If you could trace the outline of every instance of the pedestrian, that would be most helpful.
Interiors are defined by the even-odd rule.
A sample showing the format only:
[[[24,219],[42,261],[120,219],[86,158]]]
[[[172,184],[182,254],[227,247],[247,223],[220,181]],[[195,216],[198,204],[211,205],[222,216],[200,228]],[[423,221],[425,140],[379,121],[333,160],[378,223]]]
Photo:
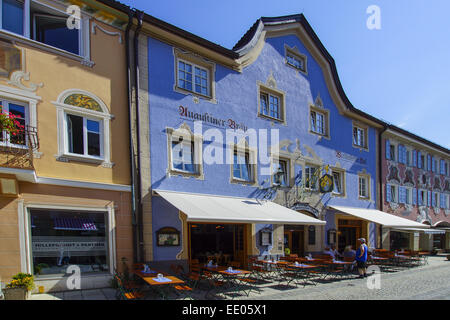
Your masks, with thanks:
[[[368,249],[365,238],[359,238],[358,240],[360,243],[360,245],[356,252],[356,257],[355,257],[357,264],[358,271],[360,276],[359,275],[360,278],[367,277],[366,271],[367,269],[367,265]]]

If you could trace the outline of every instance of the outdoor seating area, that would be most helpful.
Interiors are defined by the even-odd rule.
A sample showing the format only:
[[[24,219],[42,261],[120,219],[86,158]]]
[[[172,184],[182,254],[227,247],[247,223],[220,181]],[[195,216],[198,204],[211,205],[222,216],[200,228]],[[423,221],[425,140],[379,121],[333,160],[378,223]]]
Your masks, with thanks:
[[[126,300],[152,299],[172,300],[187,299],[200,300],[233,299],[237,297],[245,298],[253,294],[258,295],[265,286],[282,290],[294,289],[300,287],[315,286],[319,283],[327,283],[347,279],[358,278],[356,263],[353,258],[344,258],[338,261],[328,254],[318,254],[302,257],[294,254],[282,256],[271,256],[249,257],[247,261],[247,266],[242,266],[240,262],[236,261],[219,264],[212,260],[207,263],[201,262],[197,259],[192,259],[189,263],[189,270],[185,270],[181,264],[171,264],[169,273],[156,269],[143,263],[133,265],[131,272],[127,275],[116,272],[114,278],[117,285],[116,298]],[[393,272],[427,264],[427,258],[430,252],[414,251],[391,251],[379,249],[369,252],[367,264],[370,266],[375,265],[379,267],[381,272]]]

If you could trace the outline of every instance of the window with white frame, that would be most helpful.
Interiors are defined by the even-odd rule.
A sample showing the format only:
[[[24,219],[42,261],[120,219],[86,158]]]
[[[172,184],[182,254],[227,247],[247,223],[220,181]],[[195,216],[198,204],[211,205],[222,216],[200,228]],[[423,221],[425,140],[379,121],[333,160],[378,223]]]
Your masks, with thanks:
[[[323,112],[320,111],[316,109],[312,109],[310,112],[310,124],[311,132],[321,135],[326,136],[327,134],[327,113]]]
[[[94,95],[86,91],[69,89],[58,96],[58,101],[54,103],[57,109],[58,129],[58,152],[57,159],[63,161],[84,161],[96,163],[100,163],[107,168],[113,165],[110,161],[110,121],[113,117],[100,99]]]
[[[368,138],[367,128],[362,126],[354,125],[353,128],[353,145],[360,148],[367,148],[368,146],[367,142]]]
[[[232,174],[232,181],[243,182],[254,182],[255,178],[255,170],[254,166],[251,162],[250,152],[247,150],[239,150],[235,147],[233,155]]]
[[[433,192],[432,195],[432,207],[438,208],[439,206],[439,193],[435,192]]]
[[[390,154],[390,160],[392,161],[396,161],[397,157],[396,159],[396,145],[395,145],[391,143],[390,146],[389,150]]]
[[[166,128],[168,152],[168,173],[172,175],[193,176],[199,179],[203,179],[203,160],[202,153],[203,137],[200,135],[194,134],[186,123],[183,123],[178,129]]]
[[[259,93],[258,102],[258,116],[272,120],[274,120],[285,123],[284,92],[275,88],[276,87],[271,87],[260,82],[258,85],[258,95]]]
[[[411,203],[412,205],[412,188],[409,188],[405,187],[405,203],[410,205]]]
[[[289,176],[290,178],[289,171],[289,160],[279,159],[278,160],[273,162],[272,165],[272,184],[281,186],[286,187],[290,186]]]
[[[66,6],[55,4],[54,6],[44,5],[32,0],[0,0],[1,10],[1,29],[6,31],[44,44],[79,56],[83,56],[88,60],[89,30],[89,20],[80,11],[81,19],[76,21],[77,27],[70,29],[66,26],[69,16],[66,12]]]
[[[318,188],[318,183],[319,167],[311,165],[306,165],[305,168],[305,188],[312,190],[317,190]]]
[[[407,148],[406,151],[406,165],[410,167],[411,165],[412,167],[412,152],[411,150]]]
[[[390,200],[391,200],[390,202],[398,203],[398,186],[394,185],[390,185]]]
[[[172,156],[172,170],[177,170],[186,172],[191,173],[195,173],[197,172],[195,164],[194,154],[194,141],[191,139],[186,139],[182,136],[172,136],[171,150]]]
[[[1,112],[3,113],[12,115],[19,125],[14,133],[10,133],[5,130],[0,131],[0,145],[14,146],[17,147],[25,146],[27,143],[25,131],[25,126],[29,124],[29,117],[28,104],[26,103],[10,100],[0,98],[0,104]]]
[[[421,206],[427,206],[428,199],[427,196],[427,191],[425,190],[419,190],[418,195],[418,205]]]
[[[370,180],[368,176],[364,175],[359,175],[358,178],[358,192],[359,198],[366,199],[370,198],[369,197],[369,184]]]
[[[345,195],[345,189],[344,176],[345,174],[343,170],[333,169],[332,168],[333,184],[333,189],[332,193],[335,195],[337,195],[341,196]]]
[[[190,62],[179,59],[178,62],[178,79],[177,84],[179,88],[199,94],[206,96],[210,96],[209,83],[209,72],[206,68],[202,67]]]

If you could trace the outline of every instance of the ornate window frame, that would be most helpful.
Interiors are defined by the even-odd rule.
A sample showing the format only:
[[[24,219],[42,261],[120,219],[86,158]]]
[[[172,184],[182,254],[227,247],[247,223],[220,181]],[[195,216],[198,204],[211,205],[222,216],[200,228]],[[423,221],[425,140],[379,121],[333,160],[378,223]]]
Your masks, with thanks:
[[[365,170],[362,171],[364,172],[358,172],[357,177],[358,177],[357,186],[358,199],[360,200],[371,201],[371,178],[370,174],[365,172]],[[366,183],[367,195],[366,197],[361,196],[360,190],[359,184],[360,186],[359,179],[361,178],[366,179]]]
[[[204,180],[203,155],[203,136],[198,134],[194,134],[190,127],[187,123],[183,122],[177,129],[170,127],[166,127],[167,143],[167,176],[171,177],[173,176],[194,177],[200,180]],[[189,140],[194,143],[194,150],[193,154],[194,160],[194,164],[196,169],[195,172],[192,172],[180,170],[173,167],[172,150],[172,144],[173,136],[188,137]]]
[[[57,112],[57,136],[58,152],[55,156],[57,160],[65,162],[74,161],[100,164],[106,168],[111,168],[114,164],[111,160],[110,148],[111,144],[110,137],[110,122],[114,117],[109,111],[105,103],[95,95],[87,91],[79,89],[69,89],[64,91],[58,96],[57,100],[51,103],[55,105]],[[101,123],[100,134],[100,143],[101,153],[99,157],[75,154],[68,152],[67,119],[67,114],[71,114],[87,118],[95,119]],[[78,106],[71,105],[64,103],[65,99],[74,94],[80,94],[91,97],[98,105],[101,111],[93,110]]]
[[[174,65],[174,82],[173,91],[186,95],[193,95],[194,101],[198,103],[198,99],[201,98],[212,103],[217,103],[216,97],[215,86],[215,74],[216,64],[204,58],[197,54],[185,51],[175,47],[173,47]],[[204,95],[193,90],[189,90],[182,88],[178,86],[178,62],[181,61],[186,62],[193,65],[193,67],[197,66],[203,69],[206,69],[208,73],[208,85],[209,93],[208,95]],[[193,80],[193,85],[195,85],[194,78]]]
[[[365,151],[369,152],[369,126],[358,121],[352,121],[352,146],[355,148]],[[362,146],[354,143],[354,132],[355,128],[359,129],[363,131],[364,138],[364,145]]]
[[[230,183],[234,184],[238,184],[252,186],[258,186],[258,179],[257,148],[251,148],[245,138],[239,142],[231,144],[227,146],[228,158],[230,161]],[[249,158],[249,163],[251,170],[251,179],[248,181],[235,178],[233,173],[234,155],[235,150],[240,153],[248,154]]]
[[[300,53],[299,49],[295,46],[291,48],[286,44],[284,45],[285,51],[285,57],[284,55],[285,64],[290,67],[297,71],[298,71],[306,75],[308,75],[307,61],[307,56],[301,53]],[[287,58],[288,54],[301,61],[302,61],[304,68],[302,69],[295,66],[289,63]]]
[[[331,173],[333,176],[333,180],[334,178],[334,173],[338,173],[340,174],[341,182],[341,186],[342,192],[340,193],[335,193],[333,188],[332,195],[332,196],[346,198],[347,196],[347,194],[346,189],[347,191],[346,184],[346,170],[342,168],[336,167],[331,167]]]
[[[318,136],[320,140],[320,138],[325,138],[329,140],[331,139],[330,128],[330,114],[329,110],[324,108],[322,100],[319,95],[318,95],[313,105],[311,102],[309,105],[309,107],[307,119],[308,123],[309,133]],[[323,115],[324,119],[324,124],[323,122],[324,130],[325,132],[322,134],[318,132],[314,131],[311,125],[311,113],[313,112],[320,113]]]

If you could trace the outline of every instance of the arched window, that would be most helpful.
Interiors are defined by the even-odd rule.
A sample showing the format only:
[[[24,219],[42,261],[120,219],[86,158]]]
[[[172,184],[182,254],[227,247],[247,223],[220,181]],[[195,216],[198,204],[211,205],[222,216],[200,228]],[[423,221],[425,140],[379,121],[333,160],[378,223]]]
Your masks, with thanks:
[[[104,103],[97,97],[91,93],[82,90],[74,89],[69,89],[60,94],[56,102],[53,102],[57,108],[58,130],[58,152],[57,159],[60,161],[82,161],[101,164],[105,167],[112,167],[113,163],[110,160],[110,121],[113,117]]]

